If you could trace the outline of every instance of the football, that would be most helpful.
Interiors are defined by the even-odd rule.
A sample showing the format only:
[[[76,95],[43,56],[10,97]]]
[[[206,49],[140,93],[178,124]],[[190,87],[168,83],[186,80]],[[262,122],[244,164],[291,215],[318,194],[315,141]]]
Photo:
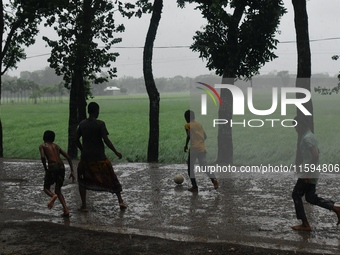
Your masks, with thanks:
[[[176,176],[175,174],[174,181],[176,184],[182,184],[184,180],[184,178],[181,174],[177,174]]]

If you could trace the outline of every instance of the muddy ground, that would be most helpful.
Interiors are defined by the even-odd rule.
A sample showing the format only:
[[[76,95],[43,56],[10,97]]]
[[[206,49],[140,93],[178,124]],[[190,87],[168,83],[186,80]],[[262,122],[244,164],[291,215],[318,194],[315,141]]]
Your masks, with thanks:
[[[91,255],[120,254],[184,254],[205,254],[340,254],[339,227],[335,226],[335,216],[330,212],[306,204],[306,209],[313,227],[312,233],[301,233],[290,230],[290,226],[297,223],[291,198],[291,190],[295,181],[294,176],[287,175],[253,176],[220,176],[220,188],[216,192],[205,175],[197,175],[200,186],[198,194],[194,195],[187,191],[189,183],[187,179],[182,185],[176,186],[173,181],[174,174],[180,173],[185,176],[186,166],[181,165],[115,164],[115,170],[123,185],[123,196],[129,207],[124,213],[120,212],[116,199],[107,193],[89,192],[88,197],[89,212],[85,214],[77,211],[80,205],[77,184],[73,184],[66,180],[62,189],[71,212],[71,218],[63,220],[60,216],[62,209],[58,201],[52,210],[47,209],[46,203],[50,200],[42,191],[43,172],[39,161],[14,160],[0,160],[0,255],[39,254],[87,254]],[[331,175],[319,182],[320,193],[337,198],[340,181],[338,177]]]
[[[1,220],[0,227],[0,255],[17,255],[21,254],[30,255],[36,254],[47,255],[75,254],[90,255],[115,255],[117,254],[136,255],[146,254],[151,255],[161,254],[168,255],[176,255],[180,254],[187,255],[197,255],[238,254],[247,255],[251,254],[264,255],[282,255],[311,254],[291,251],[275,250],[224,243],[187,242],[175,241],[152,237],[136,235],[120,234],[89,230],[47,222],[23,221],[12,222],[6,223]],[[3,220],[5,214],[17,215],[19,219],[21,212],[7,211],[0,211]]]

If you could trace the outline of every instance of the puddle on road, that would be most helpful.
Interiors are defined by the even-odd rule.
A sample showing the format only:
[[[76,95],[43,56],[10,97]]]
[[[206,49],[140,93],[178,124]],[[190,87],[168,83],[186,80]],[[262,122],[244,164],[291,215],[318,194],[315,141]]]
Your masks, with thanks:
[[[264,247],[287,249],[302,250],[319,248],[330,252],[339,251],[340,243],[339,238],[340,228],[335,226],[336,217],[333,213],[309,204],[305,205],[310,222],[314,229],[310,234],[291,231],[290,226],[296,224],[294,207],[291,198],[291,192],[295,182],[295,176],[286,174],[279,178],[273,178],[256,175],[239,178],[235,176],[232,178],[220,179],[220,189],[215,192],[209,179],[203,174],[197,174],[197,180],[201,190],[196,195],[187,191],[190,180],[186,177],[186,165],[160,165],[140,163],[134,164],[125,163],[114,165],[117,175],[123,186],[123,197],[129,208],[124,212],[120,211],[116,197],[110,193],[89,191],[87,200],[89,213],[81,213],[76,210],[80,205],[80,201],[77,184],[72,184],[70,180],[66,179],[62,190],[71,213],[71,218],[65,220],[59,216],[62,212],[62,206],[57,201],[52,211],[47,208],[48,198],[44,193],[42,189],[44,173],[40,162],[0,162],[0,207],[36,212],[43,215],[42,219],[57,223],[89,229],[121,233],[155,236],[176,240],[188,241],[221,242],[226,241]],[[318,185],[321,195],[338,195],[339,178],[324,178]],[[185,180],[182,185],[176,185],[173,181],[173,176],[178,173],[184,174]],[[67,176],[69,172],[68,166],[66,170]]]

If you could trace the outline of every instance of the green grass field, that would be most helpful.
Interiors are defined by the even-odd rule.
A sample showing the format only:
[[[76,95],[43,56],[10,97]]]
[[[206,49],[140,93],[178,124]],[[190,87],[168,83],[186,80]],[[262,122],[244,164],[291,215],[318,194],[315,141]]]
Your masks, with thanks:
[[[55,102],[32,104],[7,104],[1,105],[1,119],[3,124],[4,144],[4,158],[16,158],[39,159],[38,147],[42,142],[42,135],[45,130],[50,129],[56,132],[56,142],[58,144],[67,151],[68,103],[66,99],[61,102]],[[91,101],[99,102],[101,109],[99,119],[105,121],[112,140],[116,147],[123,155],[122,161],[137,162],[146,162],[148,140],[149,102],[146,95],[128,96],[97,97]],[[296,133],[294,128],[286,128],[276,124],[274,128],[267,121],[264,126],[259,128],[244,127],[240,124],[233,127],[234,163],[240,165],[281,164],[286,165],[294,162],[296,142]],[[159,161],[163,163],[185,163],[186,154],[182,151],[185,141],[184,121],[183,112],[190,108],[190,98],[189,94],[161,94]],[[321,150],[321,163],[339,163],[340,159],[339,146],[340,137],[339,128],[340,101],[338,95],[324,96],[313,94],[315,132],[318,138]],[[208,135],[207,144],[208,158],[211,163],[216,158],[217,128],[212,127],[212,115],[207,118],[202,116],[196,111],[197,120],[203,124]],[[258,94],[254,103],[255,107],[261,109],[269,108],[271,102],[265,94]],[[269,118],[286,119],[292,119],[295,115],[295,109],[288,109],[288,116],[281,116],[277,112]],[[265,119],[266,117],[251,116],[249,113],[245,116],[233,118],[238,121],[253,119]],[[112,160],[117,160],[111,151],[107,151],[108,157]],[[216,106],[208,104],[209,109],[217,109]]]

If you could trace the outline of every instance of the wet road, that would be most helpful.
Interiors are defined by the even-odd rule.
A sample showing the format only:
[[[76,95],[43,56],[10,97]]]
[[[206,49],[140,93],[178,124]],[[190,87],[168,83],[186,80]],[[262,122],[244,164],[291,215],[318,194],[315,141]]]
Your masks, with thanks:
[[[78,193],[77,184],[73,184],[67,179],[62,190],[71,212],[71,218],[67,220],[61,219],[62,208],[58,200],[52,210],[47,209],[48,198],[42,190],[44,172],[40,161],[12,160],[0,159],[0,208],[13,209],[35,212],[39,215],[25,220],[42,220],[90,229],[120,233],[129,233],[154,236],[170,239],[186,241],[217,242],[225,242],[251,245],[257,247],[263,247],[330,254],[340,254],[340,226],[336,227],[336,217],[334,213],[305,203],[306,212],[313,229],[310,233],[291,231],[290,226],[300,223],[296,220],[291,194],[296,178],[293,173],[259,174],[241,174],[233,173],[219,177],[220,187],[216,192],[205,174],[197,174],[197,180],[200,187],[198,194],[192,194],[186,190],[190,187],[186,171],[186,165],[171,165],[136,163],[122,163],[114,165],[116,173],[123,186],[122,196],[129,208],[124,212],[120,211],[116,197],[109,193],[88,191],[88,213],[81,213],[76,210],[80,205],[80,198]],[[340,199],[340,176],[335,174],[323,174],[318,185],[318,195],[335,200]],[[175,185],[173,178],[178,172],[186,176],[183,185]],[[69,174],[68,164],[65,175]]]

